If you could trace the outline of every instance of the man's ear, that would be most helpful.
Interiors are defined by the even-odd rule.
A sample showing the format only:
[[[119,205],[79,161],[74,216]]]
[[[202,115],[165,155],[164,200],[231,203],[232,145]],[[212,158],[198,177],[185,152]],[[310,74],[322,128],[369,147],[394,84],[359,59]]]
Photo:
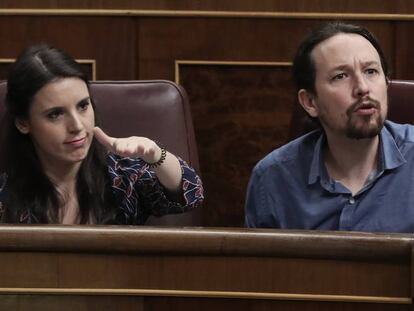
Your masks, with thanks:
[[[23,134],[28,134],[30,131],[30,127],[27,120],[19,118],[16,118],[15,121],[15,125],[18,130]]]
[[[301,105],[310,116],[315,118],[319,116],[319,110],[315,102],[315,95],[311,93],[304,89],[300,89],[298,92],[298,98],[299,102]]]

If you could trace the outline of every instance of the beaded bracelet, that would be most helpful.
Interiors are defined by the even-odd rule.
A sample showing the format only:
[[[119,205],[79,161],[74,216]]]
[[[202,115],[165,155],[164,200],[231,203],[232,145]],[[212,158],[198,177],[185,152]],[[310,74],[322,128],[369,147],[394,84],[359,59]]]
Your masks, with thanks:
[[[161,154],[160,158],[157,162],[151,163],[147,163],[149,168],[151,168],[149,169],[155,168],[159,166],[163,163],[166,158],[166,149],[164,147],[160,147],[161,149]]]

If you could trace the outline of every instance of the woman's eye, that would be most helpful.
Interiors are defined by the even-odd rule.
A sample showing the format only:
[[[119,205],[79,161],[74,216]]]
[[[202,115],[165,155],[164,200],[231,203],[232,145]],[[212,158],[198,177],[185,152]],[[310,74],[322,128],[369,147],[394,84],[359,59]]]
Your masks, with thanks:
[[[61,114],[62,116],[62,111],[58,110],[54,110],[52,111],[47,114],[47,118],[51,120],[56,120]]]
[[[80,104],[79,102],[79,106],[80,110],[87,110],[90,104],[89,101],[82,101]]]

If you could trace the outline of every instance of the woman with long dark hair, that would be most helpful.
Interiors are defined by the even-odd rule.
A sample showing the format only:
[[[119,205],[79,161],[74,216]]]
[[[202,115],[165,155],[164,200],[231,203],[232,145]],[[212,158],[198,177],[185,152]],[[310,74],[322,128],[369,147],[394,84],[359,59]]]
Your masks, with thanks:
[[[145,137],[113,138],[95,126],[95,108],[89,93],[88,81],[77,62],[64,51],[45,45],[31,46],[23,51],[11,68],[7,82],[6,111],[2,126],[0,196],[0,218],[3,223],[51,223],[74,224],[143,224],[149,216],[183,212],[200,205],[203,198],[202,184],[195,172],[183,161]]]

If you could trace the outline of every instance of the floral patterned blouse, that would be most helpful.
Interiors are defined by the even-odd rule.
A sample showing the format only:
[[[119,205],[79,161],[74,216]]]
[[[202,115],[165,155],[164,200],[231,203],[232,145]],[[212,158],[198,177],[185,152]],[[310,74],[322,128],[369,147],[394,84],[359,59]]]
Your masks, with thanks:
[[[112,188],[114,196],[120,210],[117,217],[117,223],[128,225],[140,225],[144,224],[150,215],[159,216],[168,214],[181,213],[192,209],[200,205],[204,199],[203,192],[203,188],[201,180],[194,170],[183,160],[179,159],[182,172],[182,192],[184,196],[184,201],[180,203],[169,200],[165,192],[164,188],[158,180],[154,172],[150,170],[148,164],[138,158],[125,158],[109,153],[107,157],[109,174],[112,181]],[[3,202],[7,193],[7,176],[0,176],[0,219],[4,209]],[[29,211],[20,217],[20,223],[37,223],[36,219]]]

